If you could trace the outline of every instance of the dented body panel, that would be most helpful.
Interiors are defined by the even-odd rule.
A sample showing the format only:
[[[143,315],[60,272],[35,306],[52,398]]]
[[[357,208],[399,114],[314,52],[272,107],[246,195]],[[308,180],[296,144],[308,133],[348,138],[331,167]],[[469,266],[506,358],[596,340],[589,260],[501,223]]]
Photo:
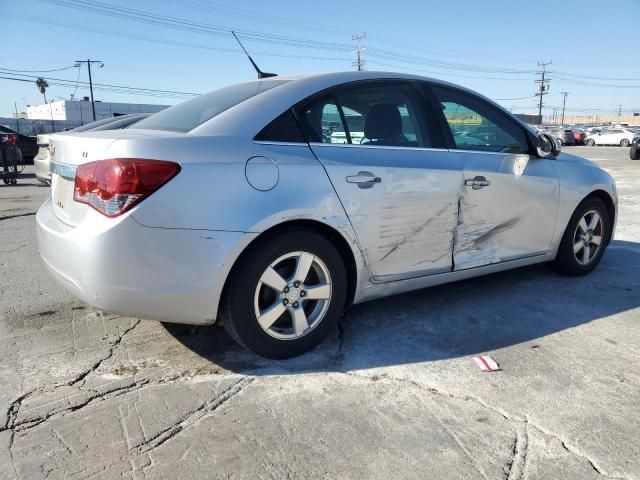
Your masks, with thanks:
[[[433,149],[353,146],[328,144],[312,144],[311,148],[324,166],[352,224],[365,258],[370,266],[374,281],[381,282],[396,279],[450,271],[452,263],[452,243],[455,229],[458,204],[458,195],[462,178],[459,160],[451,156],[447,150]],[[349,183],[346,178],[361,173],[379,178],[379,183],[363,184]]]
[[[454,264],[456,270],[465,269],[544,254],[550,250],[556,225],[559,197],[559,181],[553,166],[553,160],[533,158],[528,155],[470,152],[451,152],[462,163],[465,181],[469,182],[478,177],[486,179],[488,185],[477,189],[470,185],[463,185],[460,191],[459,211],[454,248]]]

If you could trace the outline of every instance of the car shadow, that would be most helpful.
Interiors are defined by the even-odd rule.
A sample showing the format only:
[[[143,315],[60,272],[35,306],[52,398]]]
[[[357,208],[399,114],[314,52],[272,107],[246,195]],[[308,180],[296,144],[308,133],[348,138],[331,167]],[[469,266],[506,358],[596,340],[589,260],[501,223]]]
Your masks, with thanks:
[[[165,323],[165,328],[181,343],[201,356],[230,371],[256,375],[276,373],[289,374],[313,371],[336,371],[362,369],[432,361],[490,352],[508,346],[537,340],[552,334],[629,310],[640,306],[640,243],[613,240],[598,268],[589,275],[582,277],[569,277],[558,275],[547,265],[538,265],[403,294],[354,306],[342,319],[337,332],[314,350],[297,358],[284,361],[275,361],[261,358],[236,345],[220,326],[198,327]]]

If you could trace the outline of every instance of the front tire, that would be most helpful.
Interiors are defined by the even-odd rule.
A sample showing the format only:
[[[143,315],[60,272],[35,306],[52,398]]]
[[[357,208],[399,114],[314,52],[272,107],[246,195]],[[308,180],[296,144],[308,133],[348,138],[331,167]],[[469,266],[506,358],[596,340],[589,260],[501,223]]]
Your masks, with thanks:
[[[554,262],[555,269],[563,274],[573,276],[585,275],[591,272],[599,263],[604,253],[611,230],[611,225],[608,210],[604,202],[595,196],[586,199],[577,207],[566,228]]]
[[[593,139],[589,139],[585,142],[586,144],[586,145],[591,147],[595,145],[595,141]]]
[[[640,158],[640,149],[638,149],[638,145],[634,143],[631,147],[630,150],[630,159],[633,160],[639,160]]]
[[[623,147],[629,147],[630,143],[631,142],[627,139],[622,139],[620,143],[620,146]]]
[[[316,347],[335,327],[345,307],[347,284],[346,269],[340,254],[331,242],[321,235],[310,230],[297,228],[284,231],[267,239],[242,257],[230,276],[221,305],[221,323],[233,339],[246,348],[261,356],[274,359],[284,359],[300,355]]]

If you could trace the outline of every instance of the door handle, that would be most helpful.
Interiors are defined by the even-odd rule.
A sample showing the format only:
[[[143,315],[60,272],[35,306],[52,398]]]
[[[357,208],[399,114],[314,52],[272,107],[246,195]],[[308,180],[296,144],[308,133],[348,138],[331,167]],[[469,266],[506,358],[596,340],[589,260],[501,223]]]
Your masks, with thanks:
[[[357,175],[346,176],[346,181],[349,183],[353,183],[357,184],[361,188],[368,188],[372,187],[375,183],[381,183],[381,178],[376,176],[369,172],[364,171],[360,171]]]
[[[471,179],[466,179],[464,183],[466,187],[467,186],[471,186],[473,190],[477,190],[488,186],[492,183],[483,176],[476,176],[475,178]]]

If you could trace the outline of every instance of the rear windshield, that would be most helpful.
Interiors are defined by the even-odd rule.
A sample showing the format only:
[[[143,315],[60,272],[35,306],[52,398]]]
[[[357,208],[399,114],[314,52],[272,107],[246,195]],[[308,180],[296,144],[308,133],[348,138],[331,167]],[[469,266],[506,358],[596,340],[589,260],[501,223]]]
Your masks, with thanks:
[[[143,129],[164,130],[180,132],[187,132],[207,121],[228,109],[254,96],[288,82],[288,80],[263,80],[231,85],[186,101],[161,111],[149,117],[130,127],[132,129]]]

